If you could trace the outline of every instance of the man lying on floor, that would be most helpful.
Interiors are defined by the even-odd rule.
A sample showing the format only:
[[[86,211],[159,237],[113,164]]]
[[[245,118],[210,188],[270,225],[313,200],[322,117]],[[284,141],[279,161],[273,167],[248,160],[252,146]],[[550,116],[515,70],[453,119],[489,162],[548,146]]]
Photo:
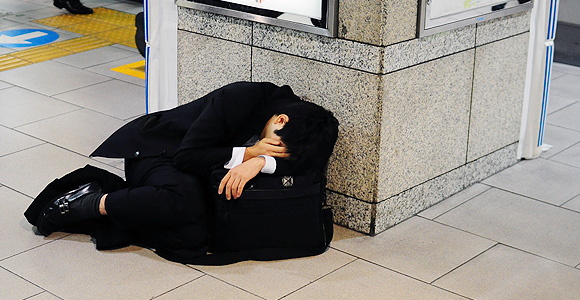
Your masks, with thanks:
[[[230,169],[219,184],[219,194],[223,193],[228,200],[240,197],[247,182],[261,172],[271,174],[299,174],[314,170],[322,171],[332,153],[338,132],[338,122],[331,112],[315,104],[302,100],[287,86],[279,87],[271,83],[237,82],[220,88],[197,100],[170,110],[145,115],[123,126],[102,143],[90,156],[125,158],[125,181],[103,170],[88,166],[73,172],[49,184],[30,206],[25,215],[31,224],[36,225],[40,233],[47,236],[56,231],[92,234],[96,239],[97,249],[112,249],[134,244],[191,256],[206,253],[208,242],[208,217],[206,213],[209,199],[209,175],[213,169]]]

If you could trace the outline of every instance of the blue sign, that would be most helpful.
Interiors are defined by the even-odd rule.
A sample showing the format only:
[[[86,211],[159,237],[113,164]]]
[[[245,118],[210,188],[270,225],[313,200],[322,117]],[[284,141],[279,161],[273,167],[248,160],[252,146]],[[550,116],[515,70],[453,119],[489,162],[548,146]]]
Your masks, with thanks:
[[[0,31],[0,47],[8,47],[12,48],[17,47],[29,47],[42,45],[50,43],[58,39],[59,38],[59,34],[53,31],[42,29],[15,29],[17,30]]]

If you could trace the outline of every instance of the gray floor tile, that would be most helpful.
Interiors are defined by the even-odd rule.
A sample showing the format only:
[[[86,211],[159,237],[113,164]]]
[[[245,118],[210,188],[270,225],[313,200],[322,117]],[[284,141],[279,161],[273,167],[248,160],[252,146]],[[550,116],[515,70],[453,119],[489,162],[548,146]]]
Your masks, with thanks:
[[[580,169],[565,165],[545,159],[539,158],[538,159],[523,161],[499,173],[494,175],[483,181],[483,183],[536,199],[557,205],[560,205],[574,197],[580,194]]]
[[[546,124],[544,134],[544,144],[548,144],[553,146],[548,151],[542,152],[541,157],[545,158],[549,158],[557,154],[575,144],[580,142],[580,131],[573,130],[549,124]]]
[[[23,13],[23,12],[35,10],[39,8],[37,4],[31,3],[25,1],[17,0],[2,0],[0,3],[0,11],[1,11],[14,14]]]
[[[577,100],[557,95],[550,95],[549,98],[548,103],[547,114],[551,114],[559,110],[577,102]]]
[[[97,251],[90,237],[85,235],[70,235],[0,262],[0,266],[42,287],[51,293],[63,299],[149,299],[189,282],[201,276],[200,272],[181,264],[172,263],[160,258],[151,251],[137,247],[128,247],[113,251]]]
[[[243,290],[207,275],[206,275],[171,291],[153,299],[158,300],[192,299],[194,294],[196,300],[221,300],[225,299],[246,300],[258,300],[263,299]]]
[[[36,20],[50,17],[60,15],[67,13],[66,10],[61,10],[51,5],[51,6],[40,5],[36,5],[36,9],[34,10],[28,11],[24,14],[17,14],[5,17],[7,19],[16,22],[39,26],[43,28],[49,29],[54,27],[45,26],[37,23],[33,23],[32,21]]]
[[[27,300],[61,300],[61,299],[47,292],[43,292],[43,293],[37,295],[26,299]]]
[[[298,289],[353,261],[356,258],[330,248],[328,251],[320,255],[312,257],[278,261],[268,262],[264,262],[248,261],[222,267],[208,266],[196,266],[195,268],[200,270],[228,283],[254,294],[267,299],[277,299]]]
[[[88,156],[111,134],[116,130],[125,124],[125,122],[103,114],[86,109],[82,109],[19,127],[16,129],[22,132],[40,139],[57,145],[84,155]]]
[[[6,28],[19,25],[18,24],[18,22],[12,21],[4,17],[0,18],[0,31],[4,31],[5,29]]]
[[[29,136],[8,128],[0,126],[0,141],[4,141],[0,145],[0,156],[2,156],[18,151],[25,149],[42,144],[44,142]]]
[[[434,283],[436,285],[468,297],[472,299],[485,300],[517,300],[578,299],[580,295],[580,270],[566,266],[520,251],[502,245],[498,245],[485,253],[449,274]]]
[[[579,75],[580,77],[580,67],[575,66],[571,65],[564,64],[558,63],[553,63],[553,71],[566,73],[569,74]]]
[[[565,75],[566,73],[555,70],[552,70],[551,76],[551,80],[553,80],[557,78]]]
[[[118,159],[99,157],[92,157],[92,159],[97,161],[108,165],[118,169],[120,170],[124,170],[124,159]]]
[[[141,55],[137,53],[133,56],[127,58],[104,64],[93,67],[87,68],[86,70],[114,78],[141,86],[145,86],[145,80],[132,76],[114,71],[110,69],[145,60]]]
[[[425,210],[419,213],[418,215],[425,218],[429,219],[433,219],[448,211],[461,204],[482,193],[490,188],[489,186],[483,184],[477,183],[472,186],[467,188],[448,198]]]
[[[413,217],[376,236],[371,237],[338,227],[337,236],[332,243],[332,247],[401,273],[426,282],[431,282],[493,246],[497,243],[420,217]]]
[[[560,96],[577,101],[580,100],[580,96],[577,91],[577,85],[580,80],[580,75],[567,74],[558,78],[551,80],[550,91],[550,95],[555,95]]]
[[[0,228],[0,243],[3,247],[0,247],[0,261],[7,258],[51,241],[57,238],[63,237],[65,234],[61,233],[55,234],[48,238],[37,235],[33,232],[32,226],[28,223],[23,214],[32,201],[32,198],[25,196],[6,187],[0,187],[0,203],[2,208],[0,214],[3,224]],[[1,296],[3,293],[0,290],[0,299],[7,299]]]
[[[439,222],[526,251],[575,267],[580,261],[580,214],[572,211],[496,189],[491,189],[476,197],[464,204],[436,219]]]
[[[18,68],[0,72],[0,80],[40,93],[47,95],[52,95],[61,93],[92,85],[109,80],[108,77],[82,70],[60,63],[52,61],[45,61],[47,62],[38,63]]]
[[[466,299],[462,297],[394,272],[361,260],[356,261],[293,293],[282,299],[287,300],[330,299],[337,300],[342,299],[346,300],[357,299],[403,299],[407,300],[420,299],[427,299],[431,300],[442,299],[448,300],[457,299]]]
[[[117,48],[131,52],[135,55],[137,56],[138,54],[140,57],[140,54],[136,48],[125,46],[127,45],[115,44],[114,44],[110,46],[113,47]]]
[[[46,6],[53,7],[53,1],[49,0],[26,0],[27,2],[39,4],[43,6]]]
[[[112,116],[119,119],[126,120],[145,113],[146,108],[145,91],[144,87],[118,80],[108,81],[54,96],[56,98]]]
[[[45,144],[12,154],[0,157],[0,183],[13,189],[32,197],[36,197],[41,190],[51,181],[85,165],[90,164],[107,170],[122,177],[124,176],[123,172],[119,170],[77,154],[50,144]]]
[[[4,89],[14,86],[6,82],[2,81],[0,81],[0,89]]]
[[[97,7],[109,5],[114,4],[118,2],[117,0],[87,0],[82,2],[86,4],[86,5],[90,5],[92,7]]]
[[[580,195],[579,195],[563,205],[562,206],[562,207],[574,210],[580,212]]]
[[[578,131],[580,131],[580,123],[579,119],[580,113],[580,102],[576,102],[565,109],[556,112],[548,116],[547,123],[552,124],[571,129]]]
[[[77,106],[37,93],[18,87],[11,87],[9,88],[0,90],[0,124],[11,128],[52,117],[64,113],[70,112],[81,108]]]
[[[579,168],[580,168],[580,143],[578,143],[565,150],[550,158],[551,160],[559,162]]]
[[[11,48],[1,47],[0,47],[0,55],[3,55],[11,53],[17,51]]]
[[[117,3],[103,6],[110,9],[121,11],[124,12],[131,14],[136,14],[143,11],[143,7],[135,6],[134,3],[128,3],[124,2],[126,3]]]
[[[40,288],[10,272],[5,269],[0,268],[0,299],[7,300],[20,300],[43,292],[44,291]]]
[[[53,60],[63,63],[82,69],[95,66],[102,64],[107,63],[129,57],[135,55],[135,53],[127,50],[116,47],[110,46],[100,48],[75,54],[55,59]]]

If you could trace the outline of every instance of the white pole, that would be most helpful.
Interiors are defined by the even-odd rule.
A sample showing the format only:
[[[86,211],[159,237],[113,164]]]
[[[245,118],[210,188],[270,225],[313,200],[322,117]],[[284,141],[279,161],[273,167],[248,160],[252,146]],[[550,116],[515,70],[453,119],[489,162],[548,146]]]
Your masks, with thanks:
[[[551,146],[543,144],[543,138],[548,101],[554,49],[554,40],[556,32],[557,19],[559,0],[536,0],[531,14],[528,59],[521,128],[520,133],[520,143],[518,149],[518,158],[532,159],[539,157],[542,151]]]
[[[145,35],[146,43],[146,98],[147,113],[168,109],[176,107],[178,102],[177,97],[177,7],[173,0],[145,0],[144,5]]]

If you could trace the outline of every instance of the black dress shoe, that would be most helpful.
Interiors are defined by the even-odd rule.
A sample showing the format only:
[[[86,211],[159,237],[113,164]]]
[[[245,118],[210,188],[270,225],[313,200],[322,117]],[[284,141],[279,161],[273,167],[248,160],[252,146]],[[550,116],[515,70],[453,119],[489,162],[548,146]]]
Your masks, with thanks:
[[[54,0],[53,4],[58,8],[64,8],[68,11],[73,14],[91,14],[93,13],[93,9],[85,6],[79,1],[81,0]]]
[[[100,217],[98,210],[98,206],[100,199],[104,193],[102,193],[101,188],[97,183],[89,183],[79,187],[60,196],[49,202],[43,209],[40,214],[36,223],[38,231],[42,234],[46,236],[68,224],[84,220]]]

